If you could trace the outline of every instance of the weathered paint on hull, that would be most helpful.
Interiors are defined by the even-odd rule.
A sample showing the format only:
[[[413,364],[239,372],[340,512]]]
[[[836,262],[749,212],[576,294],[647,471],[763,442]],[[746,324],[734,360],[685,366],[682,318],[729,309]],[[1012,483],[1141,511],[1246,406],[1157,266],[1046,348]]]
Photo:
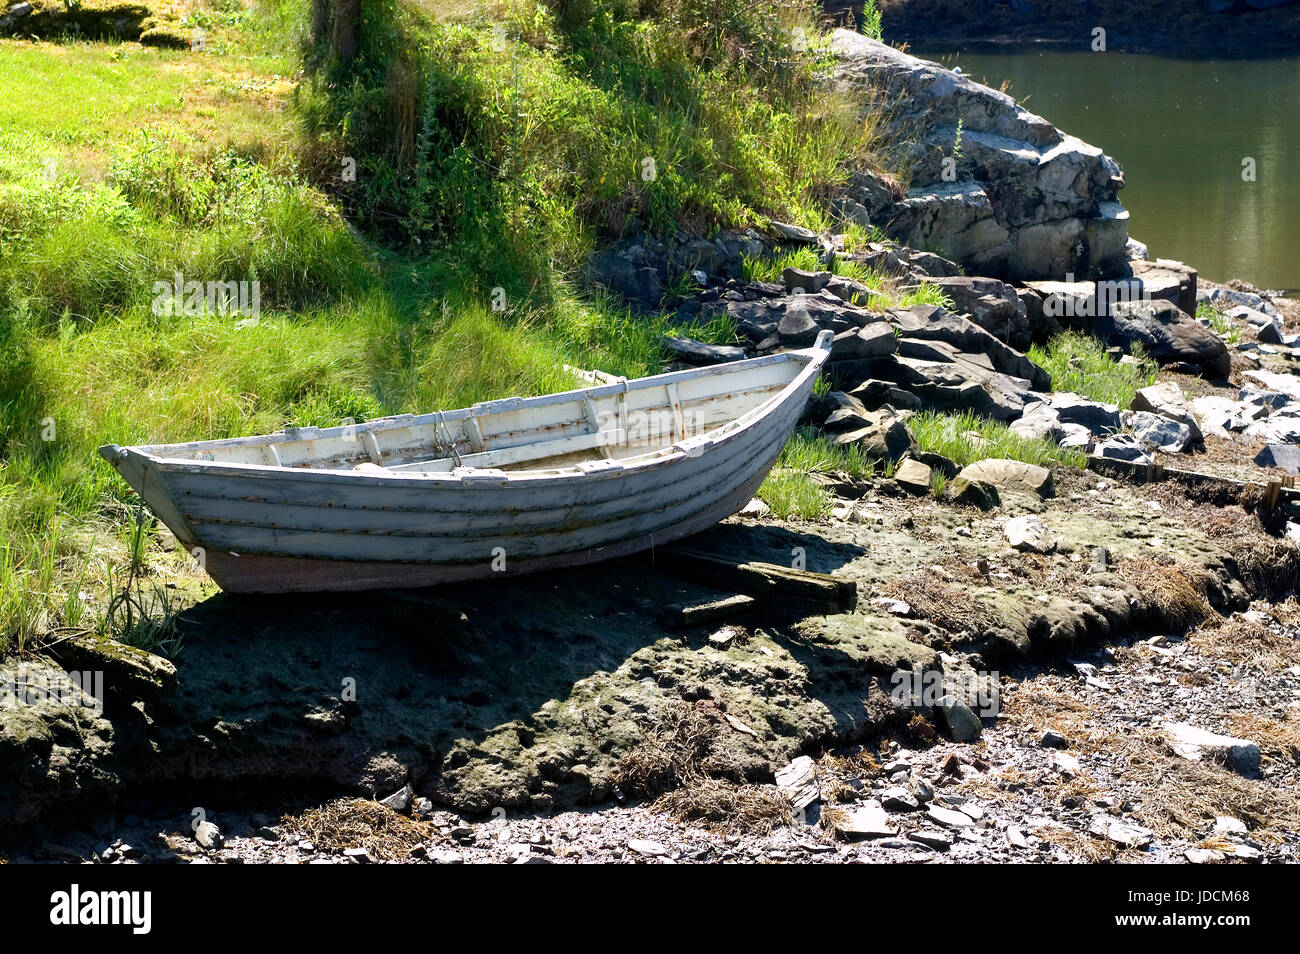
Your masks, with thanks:
[[[736,512],[750,499],[774,463],[808,399],[830,344],[829,336],[815,349],[788,355],[792,378],[769,399],[732,423],[653,454],[550,471],[399,474],[392,470],[359,473],[174,456],[176,448],[105,448],[101,450],[221,586],[231,592],[264,593],[415,587],[577,566],[641,551],[696,533]],[[769,358],[735,363],[737,378],[773,371]],[[729,389],[714,367],[707,372],[723,393]],[[657,379],[642,379],[631,386],[643,388]],[[259,439],[234,442],[241,448]]]

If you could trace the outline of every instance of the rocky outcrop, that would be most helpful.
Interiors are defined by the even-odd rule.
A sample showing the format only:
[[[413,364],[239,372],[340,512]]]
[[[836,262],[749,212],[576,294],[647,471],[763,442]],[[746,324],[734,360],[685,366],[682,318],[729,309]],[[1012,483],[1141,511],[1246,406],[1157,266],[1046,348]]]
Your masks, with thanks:
[[[907,244],[932,249],[979,273],[999,278],[1038,279],[1109,276],[1122,270],[1127,261],[1128,214],[1115,198],[1124,181],[1120,165],[1096,148],[1056,129],[1046,120],[1021,108],[1014,99],[944,68],[848,30],[836,30],[832,41],[838,60],[833,79],[840,86],[892,104],[887,120],[895,141],[908,144],[907,166],[911,171],[911,188],[898,202],[868,176],[858,176],[845,194],[855,218],[879,225]]]

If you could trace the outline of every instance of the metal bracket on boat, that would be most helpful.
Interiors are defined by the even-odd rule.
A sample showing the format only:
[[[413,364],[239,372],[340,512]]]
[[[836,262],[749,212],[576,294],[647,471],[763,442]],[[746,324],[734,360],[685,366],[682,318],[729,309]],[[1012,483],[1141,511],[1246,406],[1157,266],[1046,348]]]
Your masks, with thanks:
[[[834,332],[829,329],[822,329],[815,340],[815,348],[825,351],[830,351],[832,347],[834,339]]]
[[[451,476],[458,478],[464,483],[506,483],[510,476],[503,470],[495,468],[456,467],[450,471]]]
[[[672,449],[690,457],[698,457],[714,444],[712,437],[698,436],[676,442],[672,445]]]
[[[589,474],[616,471],[620,471],[624,469],[624,465],[619,461],[614,459],[603,459],[599,460],[584,460],[577,463],[577,468],[585,474]]]

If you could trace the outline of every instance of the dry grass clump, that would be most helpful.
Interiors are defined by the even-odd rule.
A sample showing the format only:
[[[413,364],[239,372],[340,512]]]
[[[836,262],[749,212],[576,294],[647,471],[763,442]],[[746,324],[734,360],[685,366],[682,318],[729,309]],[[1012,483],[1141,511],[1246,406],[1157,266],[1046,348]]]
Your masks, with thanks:
[[[407,858],[411,848],[431,838],[431,826],[396,812],[376,802],[352,798],[335,800],[296,816],[286,815],[281,820],[283,836],[312,842],[319,851],[337,853],[349,848],[363,848],[374,858],[380,860],[397,860]]]
[[[1118,569],[1119,578],[1132,584],[1153,606],[1172,628],[1184,628],[1202,621],[1215,613],[1205,593],[1209,575],[1203,568],[1179,561],[1165,561],[1149,558],[1123,560]]]
[[[1051,824],[1034,830],[1033,834],[1045,842],[1065,850],[1072,857],[1081,859],[1088,863],[1106,863],[1114,860],[1118,852],[1118,846],[1111,842],[1059,824]]]
[[[654,721],[642,724],[642,741],[622,758],[617,773],[617,782],[627,793],[635,795],[657,795],[716,775],[739,780],[739,770],[721,744],[727,728],[723,714],[716,704],[707,700],[701,700],[691,705],[679,704],[670,707]]]
[[[643,741],[621,759],[617,774],[618,785],[633,795],[660,795],[650,807],[667,813],[680,821],[702,822],[721,831],[762,833],[793,822],[793,811],[787,799],[775,787],[741,783],[741,768],[722,742],[731,730],[717,705],[705,699],[690,705],[671,706],[658,720],[642,726]]]
[[[1300,663],[1300,641],[1274,632],[1265,624],[1234,616],[1197,629],[1188,638],[1188,644],[1199,653],[1232,664],[1245,665],[1254,668],[1279,668]]]
[[[989,605],[961,587],[943,579],[930,570],[919,570],[885,584],[877,590],[878,596],[905,601],[910,605],[915,615],[930,622],[951,633],[968,632],[977,635],[997,625],[999,621],[997,614]]]
[[[663,811],[683,822],[701,822],[717,830],[729,833],[765,833],[780,827],[789,827],[795,820],[791,804],[775,787],[750,784],[741,784],[705,776],[686,786],[660,796],[651,806],[656,810]]]
[[[1300,546],[1288,539],[1271,537],[1260,532],[1234,541],[1228,550],[1236,562],[1242,577],[1256,597],[1278,597],[1286,595],[1295,590],[1300,582]]]
[[[1281,720],[1268,718],[1249,712],[1232,713],[1229,717],[1231,731],[1234,735],[1254,741],[1260,748],[1263,757],[1288,764],[1300,763],[1300,724],[1295,717],[1295,709],[1288,709],[1286,718]]]

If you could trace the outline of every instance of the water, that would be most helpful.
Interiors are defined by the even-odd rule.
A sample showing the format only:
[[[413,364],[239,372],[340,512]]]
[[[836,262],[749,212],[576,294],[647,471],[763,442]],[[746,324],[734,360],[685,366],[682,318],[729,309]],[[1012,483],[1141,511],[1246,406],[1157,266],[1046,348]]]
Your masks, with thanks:
[[[1125,169],[1126,187],[1118,197],[1131,212],[1131,234],[1148,245],[1152,256],[1183,260],[1214,281],[1242,278],[1262,288],[1300,290],[1300,58],[1242,61],[1187,61],[1140,54],[1044,51],[960,54],[913,48],[914,55],[961,67],[965,75],[998,89],[1009,79],[1011,92],[1028,109],[1117,159]],[[1254,158],[1255,182],[1243,181],[1243,159]]]

